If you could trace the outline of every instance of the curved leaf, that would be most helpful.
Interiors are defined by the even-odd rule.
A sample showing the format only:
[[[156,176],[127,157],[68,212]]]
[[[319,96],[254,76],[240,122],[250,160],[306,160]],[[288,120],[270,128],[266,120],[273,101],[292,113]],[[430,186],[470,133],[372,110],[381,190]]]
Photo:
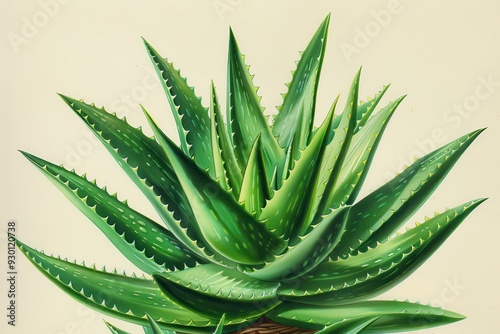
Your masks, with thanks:
[[[120,120],[114,115],[108,113],[104,110],[77,100],[61,95],[63,99],[89,127],[103,144],[108,151],[149,200],[169,229],[176,237],[180,241],[194,253],[203,258],[209,259],[212,255],[199,238],[195,219],[189,202],[183,193],[178,180],[160,145],[152,139],[145,136],[140,129],[132,128],[124,119]]]
[[[175,273],[158,273],[153,276],[158,285],[167,296],[181,305],[211,319],[220,319],[224,313],[227,320],[240,320],[258,317],[277,305],[281,302],[276,296],[276,292],[279,282],[268,282],[251,278],[240,272],[213,264],[207,264]]]
[[[280,296],[303,303],[318,305],[334,305],[349,302],[362,298],[369,298],[381,293],[401,282],[412,273],[432,255],[461,223],[484,199],[470,202],[449,210],[374,248],[342,260],[324,262],[301,279],[281,286],[278,292]]]
[[[265,280],[277,280],[282,282],[294,279],[307,273],[325,259],[338,242],[344,231],[345,223],[349,208],[345,207],[334,211],[327,215],[323,219],[319,224],[310,227],[310,231],[305,236],[292,239],[287,251],[282,255],[278,256],[275,260],[263,268],[246,274],[250,276]]]
[[[347,334],[352,334],[365,333],[364,330],[366,329],[381,317],[367,317],[365,318],[359,318],[346,320],[330,325],[323,329],[317,332],[316,334],[340,334],[338,333]]]
[[[333,203],[342,203],[353,204],[368,173],[368,171],[383,133],[391,117],[396,109],[405,97],[405,95],[389,104],[370,119],[359,131],[354,133],[351,143],[342,167],[339,172],[339,181],[334,192]]]
[[[282,187],[276,191],[263,209],[259,219],[264,222],[269,229],[274,231],[276,235],[287,239],[292,235],[301,234],[305,233],[307,227],[304,220],[310,209],[310,202],[309,197],[321,165],[321,160],[326,148],[333,117],[333,112],[330,112],[327,118],[321,126],[316,132],[311,142],[301,154],[289,176],[283,183]]]
[[[317,30],[303,53],[297,65],[297,69],[293,73],[293,79],[288,85],[288,93],[284,95],[284,100],[281,106],[273,124],[273,133],[282,148],[293,147],[292,157],[297,160],[301,152],[309,143],[312,133],[315,109],[317,91],[322,64],[325,52],[330,15],[328,15]]]
[[[159,271],[184,269],[186,267],[193,267],[204,260],[197,259],[195,255],[175,238],[172,233],[143,215],[132,209],[125,203],[118,200],[116,196],[109,195],[105,189],[101,189],[94,183],[89,182],[84,178],[46,161],[25,152],[20,152],[27,158],[54,183],[73,204],[79,209],[102,231],[124,256],[140,269],[149,274]]]
[[[228,110],[230,122],[229,127],[232,138],[236,159],[242,171],[245,167],[253,145],[257,137],[261,136],[263,150],[266,164],[267,176],[268,180],[272,180],[272,173],[276,166],[280,172],[284,159],[284,152],[278,144],[273,135],[266,119],[263,114],[263,110],[260,104],[260,99],[257,94],[257,90],[252,82],[252,78],[248,72],[248,68],[240,51],[232,30],[230,30],[229,41],[228,64]]]
[[[145,47],[159,77],[170,104],[176,123],[181,145],[185,153],[192,157],[200,168],[204,170],[208,170],[211,176],[215,178],[213,165],[210,129],[210,122],[207,109],[201,105],[201,99],[195,95],[193,87],[188,86],[185,78],[181,77],[180,71],[175,69],[172,64],[160,56],[156,50],[146,41],[144,40]]]
[[[161,144],[179,180],[180,185],[191,205],[201,234],[206,242],[219,254],[228,259],[240,264],[253,266],[263,264],[266,259],[279,252],[284,248],[284,242],[272,234],[265,225],[259,222],[234,201],[230,194],[221,189],[218,184],[202,171],[160,130],[145,111],[146,116],[158,140]]]
[[[240,192],[242,180],[242,173],[237,164],[233,149],[226,126],[224,122],[221,114],[215,87],[212,81],[211,88],[211,97],[212,113],[211,117],[212,123],[212,130],[215,125],[215,133],[218,139],[218,145],[213,145],[213,147],[217,147],[220,151],[223,167],[227,177],[228,185],[232,190],[233,195],[237,196]]]
[[[368,99],[368,101],[359,104],[357,110],[357,124],[356,128],[355,133],[361,130],[371,117],[372,114],[382,98],[388,89],[390,85],[385,85],[381,91],[376,94],[374,98]]]
[[[150,315],[158,324],[165,328],[195,333],[204,331],[203,327],[215,326],[217,323],[212,320],[194,313],[174,303],[165,297],[153,280],[144,279],[100,271],[63,260],[48,256],[29,247],[17,240],[18,247],[38,269],[50,280],[69,295],[85,305],[105,314],[130,322],[142,325],[149,325],[146,314]]]
[[[353,206],[346,228],[346,232],[338,245],[331,255],[330,259],[346,258],[349,254],[353,254],[358,250],[363,251],[370,247],[374,247],[377,243],[385,241],[401,227],[421,206],[438,186],[466,149],[483,130],[477,130],[454,141],[420,158],[399,175],[364,198]]]
[[[366,333],[387,333],[409,331],[429,328],[455,322],[464,319],[462,315],[442,309],[415,303],[395,301],[366,301],[357,303],[340,306],[323,307],[319,308],[314,306],[306,305],[295,303],[284,303],[280,305],[266,315],[273,320],[287,325],[319,330],[326,326],[352,320],[365,320],[370,317],[379,318],[366,328]]]
[[[260,136],[259,134],[251,151],[243,178],[240,195],[239,196],[238,202],[243,204],[247,212],[257,216],[260,215],[262,208],[270,197],[271,190],[267,181],[265,165],[262,149]]]

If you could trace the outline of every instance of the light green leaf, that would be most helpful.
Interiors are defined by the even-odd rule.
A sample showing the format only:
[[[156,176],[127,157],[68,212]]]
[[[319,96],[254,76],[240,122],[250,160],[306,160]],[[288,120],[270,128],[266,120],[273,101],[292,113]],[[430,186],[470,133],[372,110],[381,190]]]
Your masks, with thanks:
[[[231,188],[234,196],[237,196],[240,192],[242,180],[242,173],[238,166],[231,141],[225,124],[221,114],[215,88],[212,82],[211,97],[213,108],[212,122],[215,122],[215,127],[217,134],[219,147],[224,169],[228,180],[228,184]]]
[[[124,331],[113,325],[105,321],[104,321],[106,325],[111,332],[113,334],[131,334],[128,332]]]
[[[327,141],[331,128],[333,113],[331,112],[320,128],[316,132],[311,142],[301,154],[289,176],[284,182],[282,187],[276,191],[263,209],[259,219],[264,222],[269,229],[282,238],[287,239],[292,235],[296,235],[301,230],[304,234],[307,227],[304,227],[304,219],[310,207],[310,193],[319,170],[323,154],[327,145]]]
[[[305,236],[300,237],[296,237],[291,240],[286,252],[267,265],[263,268],[247,273],[249,276],[264,280],[281,281],[289,281],[303,275],[311,270],[327,257],[337,244],[343,233],[348,212],[348,206],[334,211],[324,217],[320,223],[310,227]]]
[[[211,87],[210,104],[210,124],[212,155],[212,159],[214,166],[214,180],[216,180],[221,188],[229,192],[229,187],[228,182],[225,171],[224,165],[224,161],[222,157],[222,153],[221,149],[219,145],[219,136],[217,128],[218,127],[216,114],[220,114],[220,109],[214,86],[212,81]]]
[[[271,190],[267,180],[265,166],[260,137],[259,134],[251,151],[245,171],[240,194],[238,202],[243,204],[247,212],[257,216],[260,214],[266,202],[270,197]]]
[[[284,249],[284,243],[268,230],[265,225],[258,221],[248,213],[232,198],[230,194],[221,189],[217,183],[195,165],[156,125],[146,112],[144,112],[158,140],[161,144],[179,180],[181,186],[193,210],[201,234],[208,245],[223,257],[240,264],[254,266],[262,264],[270,257]]]

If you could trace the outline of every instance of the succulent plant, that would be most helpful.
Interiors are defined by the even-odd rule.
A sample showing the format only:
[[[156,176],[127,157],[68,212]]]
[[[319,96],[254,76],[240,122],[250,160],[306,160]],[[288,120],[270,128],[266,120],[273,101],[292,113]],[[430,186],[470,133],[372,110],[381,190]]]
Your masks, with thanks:
[[[281,107],[272,122],[266,118],[247,66],[231,30],[229,38],[227,97],[227,122],[223,118],[213,82],[210,91],[210,106],[206,109],[177,69],[145,41],[145,46],[160,78],[176,122],[180,146],[168,138],[143,108],[155,137],[150,137],[102,108],[65,96],[60,96],[88,126],[155,208],[165,227],[135,210],[87,178],[28,153],[21,152],[76,205],[143,274],[128,276],[45,255],[18,240],[18,247],[44,275],[71,296],[91,308],[114,317],[144,326],[146,333],[185,333],[270,332],[270,328],[281,328],[281,333],[381,333],[413,330],[451,323],[463,319],[462,315],[427,305],[405,301],[379,301],[370,299],[401,282],[431,256],[459,225],[484,199],[474,200],[442,212],[401,234],[397,233],[429,197],[481,130],[470,133],[418,159],[401,173],[362,199],[356,200],[388,121],[404,97],[399,98],[378,109],[388,85],[366,102],[358,102],[360,71],[356,73],[341,113],[336,113],[337,97],[320,127],[314,127],[317,89],[326,46],[329,16],[321,24],[299,60]],[[112,333],[125,333],[109,324]]]

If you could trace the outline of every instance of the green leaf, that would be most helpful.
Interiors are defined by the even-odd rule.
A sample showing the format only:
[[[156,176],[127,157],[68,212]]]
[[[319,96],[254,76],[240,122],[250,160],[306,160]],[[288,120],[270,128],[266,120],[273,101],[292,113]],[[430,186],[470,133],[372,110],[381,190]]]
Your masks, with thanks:
[[[207,244],[219,254],[228,259],[240,264],[253,266],[263,264],[266,259],[284,249],[284,242],[275,236],[261,223],[244,210],[229,194],[219,187],[217,183],[195,165],[156,125],[145,110],[146,117],[158,140],[161,144],[179,180],[180,185],[193,209],[200,232]]]
[[[146,314],[147,317],[150,324],[150,333],[153,334],[175,334],[175,332],[171,331],[163,331],[155,320],[148,314]],[[145,333],[147,334],[147,332]]]
[[[225,314],[223,314],[216,329],[213,334],[221,334],[223,333],[223,329],[225,320]]]
[[[203,327],[215,326],[217,323],[207,318],[196,314],[174,303],[165,297],[153,280],[144,279],[100,271],[91,268],[48,256],[29,247],[17,240],[18,247],[28,258],[46,277],[69,295],[85,305],[95,310],[116,318],[141,325],[149,325],[146,315],[147,313],[164,328],[192,333],[203,332]]]
[[[217,134],[219,147],[224,169],[228,180],[228,184],[232,189],[233,195],[237,196],[240,192],[242,180],[242,173],[238,166],[231,141],[221,114],[215,88],[212,82],[211,97],[213,108],[212,122],[215,122],[215,127]]]
[[[360,318],[345,320],[332,324],[317,332],[316,334],[336,334],[340,333],[345,334],[352,334],[365,333],[364,330],[366,329],[381,317],[367,317],[365,318]]]
[[[411,274],[435,252],[461,223],[484,199],[470,202],[440,214],[429,220],[386,242],[357,255],[352,255],[344,260],[330,261],[322,263],[300,280],[284,285],[279,289],[278,294],[288,299],[315,305],[334,305],[372,297],[381,293],[393,287]]]
[[[248,68],[240,51],[232,30],[230,30],[228,60],[228,111],[230,115],[230,122],[229,126],[232,137],[236,159],[241,170],[245,168],[253,145],[257,137],[261,136],[263,150],[266,164],[267,176],[268,180],[272,180],[272,174],[276,166],[280,172],[284,158],[284,153],[275,139],[264,115],[256,89],[252,82],[252,78],[248,72]]]
[[[193,253],[183,245],[179,243],[172,233],[138,212],[132,209],[124,202],[119,201],[116,196],[109,195],[105,189],[101,189],[94,183],[90,182],[86,179],[53,164],[28,153],[20,152],[29,160],[62,191],[64,195],[102,231],[124,256],[140,269],[149,274],[159,271],[184,269],[186,267],[194,267],[200,262],[206,262],[196,258]]]
[[[302,54],[296,70],[293,74],[293,79],[288,85],[288,93],[284,95],[284,101],[274,122],[273,127],[273,133],[281,147],[286,148],[293,144],[294,151],[292,153],[293,158],[297,160],[301,152],[309,143],[312,133],[317,91],[326,45],[328,28],[330,19],[330,14],[324,20],[309,43],[306,49]]]
[[[217,97],[215,92],[215,88],[212,81],[211,87],[210,104],[211,137],[212,157],[214,172],[214,180],[216,180],[221,188],[229,192],[229,187],[228,182],[225,171],[223,158],[222,157],[222,152],[219,145],[219,135],[217,129],[217,119],[215,115],[220,113],[220,109]]]
[[[376,94],[374,98],[369,99],[367,102],[359,104],[357,110],[357,124],[356,128],[355,133],[361,130],[365,125],[371,117],[373,112],[388,89],[390,85],[385,85],[381,91]]]
[[[305,233],[306,228],[304,222],[304,218],[307,214],[310,207],[310,193],[321,164],[321,160],[326,146],[330,128],[332,123],[333,113],[332,111],[321,126],[316,132],[311,142],[301,154],[289,176],[284,182],[281,188],[274,192],[273,196],[262,210],[259,220],[265,222],[266,226],[276,234],[286,240],[292,235],[296,235],[300,231]]]
[[[177,303],[202,315],[214,319],[220,319],[224,313],[227,320],[239,320],[254,318],[263,314],[281,302],[275,295],[280,282],[268,282],[252,278],[238,271],[212,264],[207,264],[174,273],[158,273],[153,276],[158,285],[166,295]]]
[[[161,57],[158,53],[148,42],[144,40],[145,47],[159,77],[168,99],[176,122],[178,133],[180,138],[181,146],[186,154],[193,158],[199,167],[204,170],[208,170],[210,175],[214,178],[210,129],[210,122],[207,109],[201,105],[201,99],[195,95],[193,87],[188,86],[185,78],[181,77],[180,72],[173,67],[173,64]]]
[[[364,198],[353,206],[346,228],[346,232],[335,250],[330,257],[333,260],[340,258],[345,258],[350,254],[354,254],[358,250],[363,251],[385,241],[399,229],[421,206],[438,186],[470,144],[484,130],[477,130],[454,141],[420,158],[399,175]]]
[[[333,138],[329,143],[326,150],[328,153],[322,161],[319,171],[315,189],[311,196],[312,200],[311,207],[315,209],[307,217],[306,221],[313,224],[324,214],[331,208],[336,209],[345,203],[335,202],[335,190],[338,186],[339,176],[353,136],[356,125],[357,106],[360,76],[361,72],[361,67],[353,79],[342,116],[335,118]]]
[[[349,208],[345,207],[334,211],[324,217],[320,223],[310,227],[310,229],[305,236],[292,239],[286,252],[279,256],[265,267],[246,274],[262,280],[285,281],[292,280],[307,273],[315,267],[328,256],[337,244],[344,230],[346,220]]]
[[[178,180],[160,145],[154,140],[145,136],[140,129],[132,128],[124,119],[120,120],[114,115],[108,113],[104,110],[77,100],[61,95],[63,99],[89,127],[103,144],[108,151],[149,200],[169,229],[176,237],[180,241],[194,253],[203,258],[209,259],[212,255],[199,238],[195,219],[189,202],[183,193]]]
[[[260,137],[259,134],[251,151],[250,155],[244,175],[240,194],[238,202],[243,204],[247,212],[257,216],[260,214],[266,202],[270,197],[271,190],[267,180],[265,166]]]
[[[404,96],[389,104],[370,119],[359,131],[354,133],[349,149],[342,167],[339,172],[338,183],[334,191],[333,199],[333,203],[342,203],[353,204],[367,175],[370,166],[383,133],[392,115],[404,98]]]
[[[265,315],[273,320],[286,325],[318,330],[330,325],[352,320],[365,320],[370,317],[379,319],[370,324],[365,332],[368,333],[386,333],[410,331],[429,328],[452,323],[464,319],[462,315],[442,309],[415,303],[395,301],[366,301],[357,303],[340,306],[324,307],[319,308],[315,306],[306,305],[295,303],[284,303]]]
[[[109,323],[105,321],[104,321],[106,325],[111,332],[113,334],[131,334],[128,332],[124,331]]]

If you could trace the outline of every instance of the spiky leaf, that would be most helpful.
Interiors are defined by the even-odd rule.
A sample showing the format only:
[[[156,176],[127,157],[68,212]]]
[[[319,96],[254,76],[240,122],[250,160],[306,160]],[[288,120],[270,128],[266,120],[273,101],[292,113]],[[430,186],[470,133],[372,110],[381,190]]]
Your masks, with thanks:
[[[194,253],[203,258],[208,258],[212,255],[200,239],[193,213],[190,205],[168,160],[159,144],[152,139],[145,136],[141,130],[128,125],[125,119],[121,120],[104,110],[77,100],[61,95],[63,99],[77,114],[84,121],[127,174],[147,197],[171,232]]]
[[[462,315],[442,309],[415,303],[394,301],[367,301],[347,305],[331,307],[319,307],[294,303],[283,303],[266,315],[273,320],[287,325],[319,330],[326,326],[334,324],[338,324],[344,321],[366,319],[369,317],[379,318],[366,328],[366,333],[387,333],[407,331],[430,328],[455,322],[464,319]]]
[[[43,172],[63,193],[78,208],[105,234],[124,256],[140,269],[149,274],[158,271],[183,269],[187,267],[195,267],[200,260],[182,244],[178,242],[172,233],[145,216],[132,209],[125,203],[118,200],[116,196],[109,195],[105,189],[101,189],[94,183],[87,181],[86,179],[44,160],[22,151],[24,156]]]
[[[161,144],[179,180],[181,186],[193,209],[200,232],[205,240],[217,253],[230,260],[243,265],[258,265],[264,263],[266,259],[284,248],[284,243],[268,230],[265,225],[259,222],[234,201],[230,194],[221,189],[218,184],[196,166],[156,125],[145,111],[147,119]]]
[[[280,282],[268,282],[248,277],[244,274],[237,271],[212,264],[207,264],[175,273],[159,273],[152,276],[167,296],[181,305],[209,318],[218,319],[224,314],[228,320],[257,317],[263,314],[281,302],[275,295]]]
[[[191,332],[203,332],[203,329],[199,330],[195,327],[202,327],[215,326],[217,322],[193,313],[188,310],[177,305],[165,297],[153,280],[144,279],[100,271],[70,262],[45,255],[29,247],[17,240],[18,247],[39,270],[49,279],[69,295],[89,307],[101,312],[120,319],[142,325],[149,325],[146,314],[148,314],[163,327],[175,330]]]
[[[232,137],[236,158],[241,170],[246,167],[248,158],[252,147],[257,137],[261,136],[262,144],[265,160],[268,180],[271,180],[273,171],[278,163],[278,171],[284,160],[284,153],[275,139],[264,115],[256,89],[252,82],[252,78],[248,72],[248,68],[240,51],[232,30],[230,30],[228,60],[228,111],[230,115],[230,122],[229,126]]]
[[[379,242],[383,242],[403,225],[421,206],[438,186],[465,150],[483,130],[477,130],[454,141],[424,156],[416,161],[403,172],[387,183],[368,195],[353,206],[344,236],[330,257],[333,259],[344,258],[358,250],[365,250],[369,247],[373,247]]]
[[[369,298],[381,293],[397,284],[411,274],[433,254],[460,224],[483,200],[476,200],[449,210],[374,248],[370,248],[366,252],[351,256],[344,260],[330,261],[322,263],[304,277],[299,284],[290,283],[282,286],[278,292],[289,299],[316,305],[332,305],[349,302],[362,298]]]
[[[322,64],[325,52],[330,15],[328,15],[318,29],[300,58],[292,80],[288,86],[288,92],[284,97],[283,103],[273,124],[273,133],[281,147],[286,148],[291,145],[294,149],[292,156],[296,159],[300,156],[300,151],[306,147],[310,140],[312,133],[317,91]]]
[[[149,43],[144,40],[146,48],[164,89],[170,104],[176,123],[181,145],[185,153],[193,157],[197,164],[202,169],[207,169],[212,177],[214,177],[210,129],[210,122],[207,109],[201,105],[201,99],[195,95],[194,89],[187,84],[185,78],[181,77],[180,72],[173,67],[173,64],[161,57],[158,53]]]
[[[311,227],[309,232],[305,236],[292,239],[285,254],[279,256],[265,267],[247,274],[250,276],[265,280],[288,281],[303,275],[311,270],[327,257],[337,244],[343,234],[349,207],[345,207],[334,211],[324,217],[321,223]]]

